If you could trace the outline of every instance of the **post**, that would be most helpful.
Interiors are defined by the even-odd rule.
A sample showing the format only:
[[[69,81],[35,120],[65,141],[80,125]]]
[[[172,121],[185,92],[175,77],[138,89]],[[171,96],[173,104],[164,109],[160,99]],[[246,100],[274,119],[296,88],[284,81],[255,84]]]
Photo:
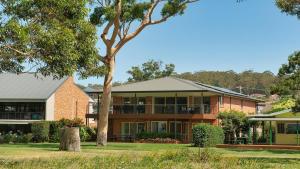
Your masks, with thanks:
[[[265,136],[265,132],[264,134],[265,125],[264,127],[265,123],[266,122],[262,121],[262,137],[264,140]]]
[[[299,122],[297,120],[297,126],[296,130],[297,134],[297,144],[299,147]]]
[[[203,96],[203,92],[201,92],[201,107],[200,105],[201,109],[200,107],[201,113],[202,114],[204,114],[205,109],[204,111],[204,106],[203,102],[204,104],[203,99],[204,99]]]
[[[269,131],[270,137],[269,135],[270,141],[269,139],[269,144],[272,145],[272,122],[270,120],[270,124],[269,128],[270,126]]]
[[[177,93],[175,93],[175,117],[174,128],[175,126],[174,131],[175,132],[174,135],[175,139],[177,139],[177,128],[176,115],[178,111],[177,104]]]

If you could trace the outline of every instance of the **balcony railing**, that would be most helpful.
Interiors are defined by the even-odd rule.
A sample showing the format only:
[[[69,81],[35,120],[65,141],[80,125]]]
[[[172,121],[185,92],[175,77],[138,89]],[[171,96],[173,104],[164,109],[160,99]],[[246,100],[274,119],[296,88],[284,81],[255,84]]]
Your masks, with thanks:
[[[26,112],[0,112],[0,119],[11,120],[43,120],[44,118],[44,113],[40,113],[34,112],[35,113],[28,112],[24,113]]]
[[[111,113],[114,114],[143,114],[147,113],[148,114],[152,114],[152,109],[154,109],[153,112],[155,114],[211,114],[210,105],[206,104],[201,105],[201,104],[194,105],[180,104],[163,104],[165,105],[159,104],[153,104],[155,105],[149,104],[139,104],[141,105],[133,104],[113,104]]]

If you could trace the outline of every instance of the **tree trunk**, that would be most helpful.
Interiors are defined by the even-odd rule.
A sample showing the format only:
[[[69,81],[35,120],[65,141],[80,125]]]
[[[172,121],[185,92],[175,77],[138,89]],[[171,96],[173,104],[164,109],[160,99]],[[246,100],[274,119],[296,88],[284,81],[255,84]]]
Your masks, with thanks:
[[[101,99],[101,105],[100,109],[98,113],[97,130],[97,145],[99,146],[103,146],[107,145],[107,138],[108,122],[108,118],[111,100],[111,95],[112,83],[115,65],[115,62],[114,57],[111,57],[107,66],[108,70],[108,72],[105,76],[103,88],[103,93]]]
[[[60,134],[60,147],[59,149],[63,151],[74,151],[79,152],[80,150],[80,141],[79,128],[77,127],[65,127],[61,129]]]

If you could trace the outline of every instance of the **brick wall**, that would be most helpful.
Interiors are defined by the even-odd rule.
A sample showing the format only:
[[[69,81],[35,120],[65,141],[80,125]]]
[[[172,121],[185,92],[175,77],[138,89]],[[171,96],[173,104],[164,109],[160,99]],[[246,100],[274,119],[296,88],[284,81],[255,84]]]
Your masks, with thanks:
[[[54,106],[55,112],[54,118],[55,120],[59,120],[63,118],[71,119],[76,118],[81,118],[84,122],[85,120],[85,115],[87,112],[89,102],[89,98],[82,90],[78,88],[74,82],[72,76],[65,81],[63,85],[59,87],[55,94],[55,102]]]
[[[220,107],[220,111],[227,111],[231,110],[242,111],[247,114],[252,114],[256,112],[256,103],[254,101],[244,100],[237,98],[230,97],[226,96],[224,96],[223,99],[223,107]]]

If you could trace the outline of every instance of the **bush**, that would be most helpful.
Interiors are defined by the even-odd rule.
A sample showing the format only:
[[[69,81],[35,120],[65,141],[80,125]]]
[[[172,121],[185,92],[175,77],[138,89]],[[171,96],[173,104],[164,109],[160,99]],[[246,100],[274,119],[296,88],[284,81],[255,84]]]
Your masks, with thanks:
[[[54,143],[59,142],[59,131],[61,127],[61,123],[58,121],[53,121],[49,122],[49,142],[53,142]]]
[[[29,143],[32,139],[32,134],[14,133],[10,132],[5,134],[0,135],[0,144],[7,143],[5,144],[14,143]]]
[[[208,124],[199,124],[192,128],[193,142],[194,146],[209,147],[215,146],[217,144],[222,144],[224,141],[224,133],[222,128],[217,126],[215,126]]]
[[[49,122],[43,121],[42,122],[38,122],[32,123],[31,129],[33,137],[33,141],[36,142],[44,142],[49,140]]]
[[[87,130],[89,130],[87,128],[89,127],[81,127],[79,128],[80,140],[83,142],[87,141],[91,139],[91,137]]]
[[[174,138],[174,134],[170,133],[162,132],[143,132],[139,133],[135,136],[139,139],[145,139],[152,138],[150,139],[163,138]]]

